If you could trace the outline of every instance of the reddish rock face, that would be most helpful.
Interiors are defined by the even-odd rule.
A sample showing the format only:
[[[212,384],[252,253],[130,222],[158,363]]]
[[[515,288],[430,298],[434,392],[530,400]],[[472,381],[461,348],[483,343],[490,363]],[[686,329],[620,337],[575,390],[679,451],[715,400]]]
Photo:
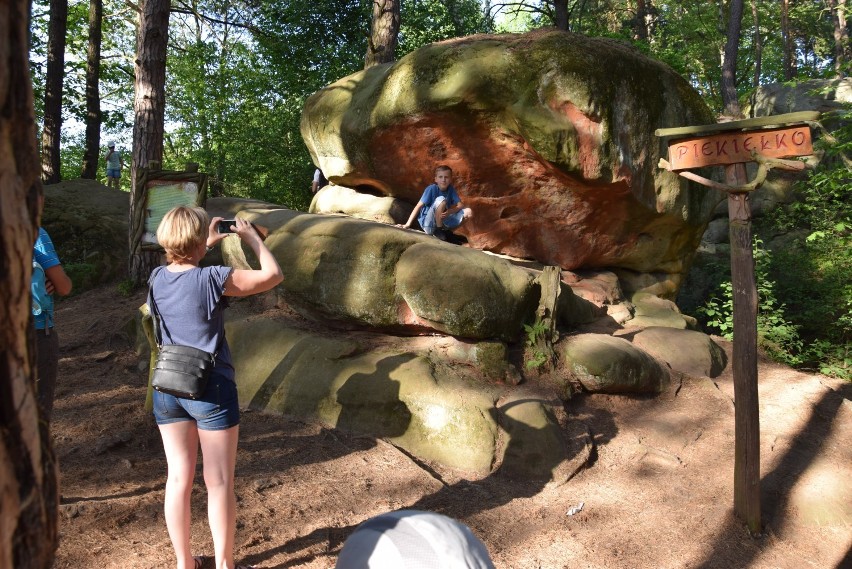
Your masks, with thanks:
[[[564,269],[613,269],[621,275],[637,273],[636,286],[625,283],[626,291],[648,289],[647,283],[667,283],[655,293],[675,293],[720,196],[656,168],[666,148],[653,134],[655,128],[713,122],[708,110],[683,79],[666,67],[616,43],[551,30],[524,35],[478,36],[429,45],[380,70],[371,70],[342,79],[309,99],[302,120],[302,132],[315,159],[335,183],[391,196],[415,204],[433,179],[435,166],[445,164],[453,168],[455,185],[465,205],[472,208],[475,215],[459,230],[473,247],[560,266]]]
[[[465,204],[473,209],[474,217],[458,231],[468,237],[471,247],[550,263],[569,269],[617,265],[619,260],[629,256],[641,236],[627,227],[648,227],[662,216],[641,206],[632,195],[626,181],[622,180],[609,184],[593,183],[568,175],[541,158],[522,138],[494,128],[475,127],[460,117],[433,115],[398,124],[377,132],[370,142],[371,155],[384,157],[374,165],[376,174],[399,192],[395,196],[416,204],[424,187],[432,183],[433,173],[429,165],[414,173],[399,167],[400,164],[445,164],[453,168],[455,185]],[[597,153],[589,149],[589,158],[582,160],[588,163],[597,159]],[[430,140],[429,145],[421,147],[412,143],[418,140]],[[636,263],[635,269],[642,270],[641,263]]]

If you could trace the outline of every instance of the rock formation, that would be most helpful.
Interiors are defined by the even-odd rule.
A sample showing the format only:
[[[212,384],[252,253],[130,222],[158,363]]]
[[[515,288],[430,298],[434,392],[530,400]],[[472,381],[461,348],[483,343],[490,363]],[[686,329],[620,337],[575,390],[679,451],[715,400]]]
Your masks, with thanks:
[[[426,45],[392,64],[375,67],[344,78],[319,91],[306,102],[301,129],[312,156],[333,183],[366,193],[392,197],[415,205],[438,164],[450,164],[464,201],[476,214],[463,231],[472,247],[526,258],[572,270],[606,268],[617,271],[627,292],[642,290],[673,297],[720,195],[657,168],[658,159],[666,149],[653,134],[657,128],[714,122],[712,115],[694,90],[670,68],[618,42],[552,30],[541,30],[524,35],[474,36]],[[329,210],[318,196],[311,210],[322,214],[345,210],[338,198]],[[385,207],[386,215],[403,222]]]
[[[210,215],[246,217],[270,229],[267,241],[287,275],[281,287],[262,298],[234,299],[225,324],[237,372],[241,405],[258,411],[275,412],[383,438],[419,458],[449,466],[478,478],[492,473],[566,481],[590,459],[593,443],[583,423],[565,416],[560,397],[570,397],[576,389],[615,393],[660,392],[672,381],[673,372],[716,374],[725,366],[714,343],[703,334],[684,329],[689,323],[672,303],[644,293],[626,299],[613,272],[565,272],[557,311],[564,337],[556,343],[557,367],[548,375],[527,368],[519,356],[524,340],[524,324],[534,321],[539,289],[531,263],[514,264],[494,255],[442,243],[425,235],[346,217],[307,214],[252,200],[217,198],[206,201]],[[45,212],[49,232],[64,236],[56,242],[62,259],[71,262],[77,254],[96,263],[106,252],[114,265],[126,259],[128,195],[87,180],[49,186]],[[231,238],[204,262],[246,266],[257,262]]]

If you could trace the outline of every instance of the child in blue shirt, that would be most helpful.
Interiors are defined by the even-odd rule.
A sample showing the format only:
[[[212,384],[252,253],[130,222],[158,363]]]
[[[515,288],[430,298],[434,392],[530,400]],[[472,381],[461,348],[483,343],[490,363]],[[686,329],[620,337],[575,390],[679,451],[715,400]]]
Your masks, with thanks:
[[[435,170],[435,183],[426,188],[420,200],[413,210],[407,222],[399,227],[410,228],[415,218],[418,217],[418,222],[425,233],[446,241],[446,232],[458,227],[473,215],[471,208],[464,208],[460,198],[455,188],[452,184],[452,169],[445,165],[440,165]]]
[[[37,387],[38,399],[45,418],[49,423],[52,415],[55,390],[58,372],[59,348],[59,338],[53,327],[53,306],[52,297],[55,293],[63,297],[71,292],[72,282],[65,272],[48,233],[41,226],[33,250],[33,260],[39,265],[38,269],[44,272],[44,287],[50,296],[39,307],[38,314],[34,314],[34,323],[36,331],[37,373]],[[40,195],[39,208],[43,210],[44,198]]]

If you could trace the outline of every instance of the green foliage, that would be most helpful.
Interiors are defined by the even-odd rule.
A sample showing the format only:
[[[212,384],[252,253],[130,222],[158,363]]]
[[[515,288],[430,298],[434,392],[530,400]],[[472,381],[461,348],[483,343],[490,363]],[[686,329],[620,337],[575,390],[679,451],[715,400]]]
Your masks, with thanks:
[[[98,267],[89,263],[81,262],[79,263],[64,263],[63,268],[73,284],[72,294],[79,293],[90,289],[98,283],[99,273]]]
[[[761,347],[772,357],[787,364],[852,380],[852,193],[852,171],[849,167],[849,155],[852,150],[852,112],[847,109],[834,118],[847,121],[820,144],[824,154],[821,166],[796,186],[797,200],[785,207],[774,210],[766,223],[755,227],[757,233],[774,238],[772,254],[759,247],[755,249],[756,273],[760,298],[758,322]],[[715,294],[697,311],[708,328],[730,338],[732,330],[731,286],[729,281],[721,283]]]
[[[776,210],[770,220],[770,230],[788,232],[787,246],[776,253],[772,271],[778,282],[778,294],[790,304],[789,318],[798,325],[805,344],[802,357],[804,367],[852,379],[852,247],[852,172],[849,160],[852,153],[852,111],[848,108],[837,117],[846,122],[821,144],[824,155],[821,166],[796,187],[798,200],[786,208]]]
[[[478,0],[459,0],[448,2],[413,0],[403,0],[401,7],[402,14],[399,47],[401,54],[406,54],[425,44],[450,38],[466,36],[486,31],[486,21]]]
[[[778,300],[775,290],[776,284],[768,277],[772,254],[764,248],[761,239],[755,239],[753,249],[758,300],[757,327],[758,345],[771,358],[788,365],[796,365],[801,363],[799,355],[803,345],[799,337],[797,326],[788,321],[785,315],[786,305]],[[732,341],[734,324],[733,291],[732,284],[729,280],[720,284],[719,290],[697,311],[705,325],[709,330]]]
[[[523,325],[525,336],[525,346],[527,355],[525,366],[528,369],[537,369],[547,362],[549,356],[540,348],[540,343],[547,331],[547,326],[538,316],[532,325],[525,324]]]
[[[130,297],[138,288],[133,280],[129,279],[121,280],[117,285],[117,289],[119,293],[122,297]]]
[[[729,2],[646,2],[649,11],[643,20],[636,13],[637,3],[630,0],[568,0],[568,30],[586,35],[618,39],[670,65],[698,90],[711,108],[720,111],[721,54],[724,48],[729,14]],[[736,84],[742,99],[756,86],[754,78],[758,40],[761,47],[759,84],[784,81],[782,38],[778,25],[781,19],[781,1],[755,0],[751,4],[747,3],[742,22],[738,55]],[[790,34],[794,44],[798,78],[825,77],[833,72],[834,44],[831,14],[824,2],[790,2]],[[521,32],[555,24],[554,0],[490,2],[498,31]],[[646,38],[638,32],[644,20]],[[757,11],[756,20],[751,8]]]

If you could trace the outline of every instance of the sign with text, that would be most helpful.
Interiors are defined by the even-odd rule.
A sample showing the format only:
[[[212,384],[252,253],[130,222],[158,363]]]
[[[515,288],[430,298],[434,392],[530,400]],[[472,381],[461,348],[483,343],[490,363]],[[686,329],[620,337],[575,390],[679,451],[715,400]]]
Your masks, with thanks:
[[[704,166],[740,163],[753,161],[752,151],[766,158],[778,158],[809,155],[813,153],[810,126],[798,126],[789,128],[758,130],[747,132],[731,132],[715,135],[681,139],[669,142],[669,161],[673,171]]]
[[[142,238],[142,245],[159,245],[156,236],[157,229],[164,215],[175,206],[181,205],[190,207],[200,205],[203,201],[204,195],[200,193],[198,180],[176,181],[154,179],[147,182],[146,187],[147,197],[145,211],[144,231]]]

